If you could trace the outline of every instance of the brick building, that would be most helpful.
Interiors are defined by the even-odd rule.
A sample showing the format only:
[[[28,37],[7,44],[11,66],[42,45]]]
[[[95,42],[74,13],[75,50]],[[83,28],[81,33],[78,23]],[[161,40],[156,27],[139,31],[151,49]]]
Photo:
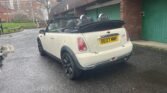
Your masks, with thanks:
[[[13,17],[12,15],[14,10],[8,9],[10,8],[6,8],[0,5],[0,17],[1,21],[5,22],[9,22]]]
[[[60,3],[52,9],[51,16],[55,15],[59,16],[62,15],[71,14],[79,16],[79,15],[84,14],[85,14],[92,17],[95,20],[97,20],[98,16],[98,14],[103,13],[104,13],[109,16],[110,19],[113,20],[124,20],[126,24],[125,25],[126,28],[129,33],[131,38],[134,40],[142,39],[146,40],[155,41],[166,43],[167,43],[167,17],[166,19],[167,13],[165,9],[167,8],[167,1],[165,0],[153,0],[155,1],[149,0],[58,0]]]

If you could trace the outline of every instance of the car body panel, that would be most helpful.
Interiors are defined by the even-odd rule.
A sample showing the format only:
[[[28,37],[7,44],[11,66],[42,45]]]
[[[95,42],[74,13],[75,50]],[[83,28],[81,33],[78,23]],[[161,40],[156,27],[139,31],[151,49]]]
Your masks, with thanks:
[[[120,29],[108,30],[98,32],[84,33],[83,35],[85,39],[87,45],[88,45],[90,52],[99,52],[108,50],[113,49],[120,46],[125,44],[127,42],[126,39],[126,33],[124,28],[118,28]],[[118,39],[119,40],[116,40],[113,42],[101,45],[99,40],[104,37],[106,36],[113,35],[116,34]]]
[[[91,67],[95,67],[96,65],[101,64],[108,61],[113,62],[120,59],[124,57],[126,58],[126,57],[130,56],[131,53],[133,48],[131,47],[133,46],[131,42],[129,42],[125,44],[114,49],[112,49],[96,53],[91,52],[87,53],[80,54],[76,54],[76,56],[81,66],[87,68]]]
[[[71,52],[72,50],[72,54],[75,59],[75,60],[80,67],[84,69],[85,68],[89,68],[94,67],[99,64],[102,64],[108,61],[109,61],[113,62],[122,58],[126,58],[131,54],[133,47],[132,43],[131,42],[128,38],[128,35],[125,28],[121,26],[122,27],[118,27],[107,30],[106,29],[101,31],[91,31],[73,33],[67,32],[54,31],[56,32],[49,31],[49,30],[44,33],[40,33],[38,37],[40,40],[42,44],[44,50],[54,56],[60,59],[61,59],[62,49],[63,48],[69,48],[67,49],[71,51],[65,51],[67,52]],[[83,51],[80,51],[78,48],[78,38],[82,38],[86,45],[87,49]],[[96,26],[96,24],[91,25],[94,26]],[[86,30],[84,27],[83,31]],[[88,27],[91,28],[91,26]]]

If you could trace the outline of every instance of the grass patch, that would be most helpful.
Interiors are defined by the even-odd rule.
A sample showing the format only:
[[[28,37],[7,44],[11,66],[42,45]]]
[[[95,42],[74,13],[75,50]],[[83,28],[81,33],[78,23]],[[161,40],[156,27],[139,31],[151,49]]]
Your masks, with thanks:
[[[34,23],[4,23],[2,24],[4,29],[4,33],[11,33],[21,31],[23,29],[27,29],[36,28],[36,24]]]

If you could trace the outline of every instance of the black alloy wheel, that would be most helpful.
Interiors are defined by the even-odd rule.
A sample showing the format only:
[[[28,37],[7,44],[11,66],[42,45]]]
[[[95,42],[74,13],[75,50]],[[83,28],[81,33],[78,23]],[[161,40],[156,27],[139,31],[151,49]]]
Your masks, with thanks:
[[[63,52],[62,58],[62,62],[64,69],[66,75],[69,79],[74,80],[78,78],[80,76],[81,72],[76,66],[74,63],[74,61],[72,57],[71,58],[70,54],[65,52],[64,54]]]
[[[45,56],[45,53],[42,46],[41,42],[38,40],[38,48],[41,56]]]

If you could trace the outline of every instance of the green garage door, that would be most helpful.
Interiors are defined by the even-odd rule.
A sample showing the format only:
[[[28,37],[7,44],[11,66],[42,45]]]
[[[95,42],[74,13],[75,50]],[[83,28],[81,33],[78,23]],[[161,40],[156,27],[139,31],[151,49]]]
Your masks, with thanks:
[[[88,16],[92,18],[94,19],[92,20],[97,20],[97,17],[98,13],[97,9],[95,9],[87,11],[87,16]]]
[[[143,19],[143,31],[142,33],[143,39],[148,40],[162,42],[167,43],[167,9],[166,11],[167,7],[167,0],[143,0],[143,12],[144,10]]]
[[[98,9],[98,13],[103,13],[107,15],[111,20],[119,20],[120,18],[120,4],[117,4],[115,5],[104,7]]]
[[[121,19],[120,16],[120,4],[116,4],[114,5],[103,7],[100,8],[87,11],[87,15],[91,17],[96,20],[97,20],[98,16],[100,13],[104,13],[106,15],[112,20],[120,20]]]

